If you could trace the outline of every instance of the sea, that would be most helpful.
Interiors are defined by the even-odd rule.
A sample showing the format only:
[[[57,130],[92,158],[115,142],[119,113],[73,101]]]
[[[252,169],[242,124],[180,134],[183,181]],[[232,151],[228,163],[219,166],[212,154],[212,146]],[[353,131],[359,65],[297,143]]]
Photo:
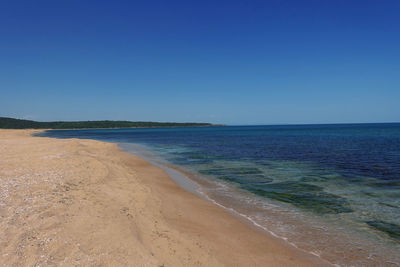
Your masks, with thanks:
[[[186,127],[70,130],[50,130],[38,134],[45,137],[93,139],[118,143],[125,151],[141,156],[156,165],[165,168],[171,176],[183,176],[175,179],[181,187],[205,198],[263,231],[284,240],[290,245],[313,254],[333,264],[340,266],[400,266],[400,123],[372,124],[287,125],[255,126]]]

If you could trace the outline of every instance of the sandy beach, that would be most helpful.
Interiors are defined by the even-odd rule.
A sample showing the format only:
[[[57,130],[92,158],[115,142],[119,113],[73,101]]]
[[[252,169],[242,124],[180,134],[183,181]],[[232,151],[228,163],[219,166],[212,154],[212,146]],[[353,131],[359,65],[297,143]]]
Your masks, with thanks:
[[[35,130],[0,130],[0,266],[322,266],[327,265],[317,257],[298,250],[282,241],[259,231],[213,204],[178,187],[163,170],[136,156],[124,152],[114,144],[91,140],[71,139],[55,139],[30,136]]]

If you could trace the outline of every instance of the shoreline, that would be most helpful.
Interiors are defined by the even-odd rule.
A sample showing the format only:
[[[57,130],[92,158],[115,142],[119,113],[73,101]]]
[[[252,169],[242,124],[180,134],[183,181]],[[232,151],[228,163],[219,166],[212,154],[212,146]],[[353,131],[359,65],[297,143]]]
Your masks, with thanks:
[[[1,237],[0,247],[3,254],[0,261],[4,265],[58,264],[67,266],[71,264],[85,265],[90,264],[113,266],[121,265],[166,266],[330,266],[316,256],[291,247],[275,237],[263,234],[222,208],[179,187],[164,170],[139,157],[124,151],[115,144],[85,139],[59,139],[29,136],[43,130],[0,130],[0,138],[3,163],[0,167],[2,190],[7,189],[8,194],[2,194],[0,212],[3,221],[0,225]]]
[[[317,257],[322,261],[332,266],[339,266],[339,265],[328,261],[315,252],[306,250],[298,246],[294,243],[288,240],[288,238],[275,233],[266,227],[260,224],[249,216],[237,210],[222,203],[208,195],[204,190],[206,185],[208,188],[212,182],[204,180],[205,178],[200,179],[191,171],[181,167],[154,157],[156,156],[155,154],[142,145],[134,143],[117,143],[119,148],[120,148],[125,152],[139,157],[153,165],[164,170],[175,183],[184,190],[213,204],[217,206],[237,219],[245,223],[249,227],[266,235],[277,239],[281,242],[290,247],[305,253],[313,255]]]

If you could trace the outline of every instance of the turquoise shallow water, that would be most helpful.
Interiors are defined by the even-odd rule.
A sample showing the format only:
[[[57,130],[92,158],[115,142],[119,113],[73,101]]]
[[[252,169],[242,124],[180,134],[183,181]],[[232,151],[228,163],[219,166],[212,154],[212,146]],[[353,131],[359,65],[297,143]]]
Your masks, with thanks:
[[[317,254],[333,263],[349,266],[395,266],[399,263],[400,247],[400,124],[349,124],[343,125],[257,126],[214,127],[200,128],[124,129],[94,130],[66,130],[45,132],[44,135],[61,138],[89,138],[120,143],[143,144],[157,160],[174,164],[190,171],[202,186],[202,192],[211,200],[244,216],[259,226],[272,233],[303,249]]]

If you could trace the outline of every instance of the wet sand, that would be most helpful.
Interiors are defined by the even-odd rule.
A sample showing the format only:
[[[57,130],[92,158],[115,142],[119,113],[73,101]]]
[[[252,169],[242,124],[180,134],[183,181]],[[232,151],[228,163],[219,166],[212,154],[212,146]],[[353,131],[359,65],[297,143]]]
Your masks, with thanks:
[[[283,241],[255,229],[217,206],[182,189],[173,182],[163,169],[153,165],[141,158],[122,151],[117,145],[93,140],[70,139],[66,140],[30,136],[35,130],[0,130],[0,266],[212,266],[326,266],[319,258],[291,247]]]

